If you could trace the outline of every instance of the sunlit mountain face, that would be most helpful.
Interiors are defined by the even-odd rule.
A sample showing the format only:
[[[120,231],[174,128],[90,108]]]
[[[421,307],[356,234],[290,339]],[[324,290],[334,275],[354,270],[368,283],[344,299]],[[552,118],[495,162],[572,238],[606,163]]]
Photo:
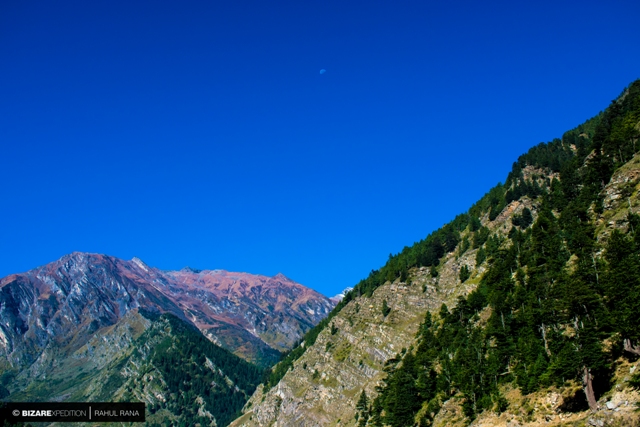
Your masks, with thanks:
[[[60,346],[70,353],[85,345],[97,331],[114,326],[132,310],[144,310],[156,313],[169,313],[195,326],[213,342],[250,361],[263,365],[271,365],[279,356],[279,352],[289,349],[311,327],[320,321],[335,305],[326,297],[291,280],[280,274],[270,277],[216,270],[198,271],[188,268],[177,271],[163,271],[148,266],[138,258],[127,261],[105,255],[74,253],[49,264],[24,273],[7,276],[0,281],[0,350],[3,364],[14,368],[28,366],[36,362],[53,346]]]

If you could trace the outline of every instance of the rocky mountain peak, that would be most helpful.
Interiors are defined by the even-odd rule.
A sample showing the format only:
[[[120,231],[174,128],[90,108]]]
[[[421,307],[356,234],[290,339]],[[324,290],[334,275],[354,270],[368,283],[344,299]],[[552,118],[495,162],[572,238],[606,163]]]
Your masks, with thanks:
[[[116,324],[130,311],[137,308],[158,313],[170,313],[194,325],[212,341],[251,361],[268,364],[278,359],[280,351],[287,350],[312,326],[318,323],[335,306],[328,298],[293,281],[248,274],[213,270],[200,271],[190,268],[165,272],[149,266],[137,257],[127,261],[101,254],[74,252],[56,261],[25,273],[9,276],[0,280],[0,352],[13,364],[31,364],[40,357],[51,342],[61,340],[82,346],[96,330]]]
[[[280,273],[278,273],[272,277],[275,280],[282,281],[293,282],[292,280],[287,277],[283,274],[279,272]]]
[[[133,263],[143,270],[147,272],[148,272],[150,268],[139,258],[137,257],[133,257],[131,261]]]
[[[180,271],[185,273],[189,273],[198,274],[202,272],[202,270],[192,268],[188,266],[184,266]]]

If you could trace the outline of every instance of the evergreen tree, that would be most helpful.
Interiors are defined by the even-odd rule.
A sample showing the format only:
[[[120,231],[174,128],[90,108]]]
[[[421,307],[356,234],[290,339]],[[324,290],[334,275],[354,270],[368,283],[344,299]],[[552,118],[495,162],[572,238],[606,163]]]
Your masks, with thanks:
[[[460,271],[459,276],[460,281],[463,283],[470,277],[470,271],[467,265],[463,265]]]
[[[360,395],[360,396],[356,405],[356,409],[360,412],[364,412],[368,410],[369,401],[365,391],[364,389]]]
[[[382,313],[385,318],[391,311],[391,308],[389,307],[386,299],[384,299],[382,305]]]
[[[611,321],[611,326],[613,330],[620,333],[627,351],[640,355],[640,330],[638,326],[637,317],[640,312],[640,258],[638,248],[634,240],[626,237],[619,230],[614,230],[609,239],[606,250],[605,258],[608,263],[608,267],[603,278],[606,302]],[[637,235],[633,231],[632,236]]]
[[[367,397],[366,392],[363,390],[356,405],[357,412],[356,416],[358,419],[358,425],[362,427],[366,426],[366,424],[369,418],[369,401]]]

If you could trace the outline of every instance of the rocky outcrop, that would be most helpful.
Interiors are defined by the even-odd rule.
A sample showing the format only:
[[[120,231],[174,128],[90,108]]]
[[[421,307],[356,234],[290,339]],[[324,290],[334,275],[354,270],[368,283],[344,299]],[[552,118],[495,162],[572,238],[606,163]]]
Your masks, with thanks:
[[[330,299],[293,281],[282,274],[270,277],[216,270],[195,271],[188,269],[178,271],[164,272],[166,287],[161,289],[171,298],[176,300],[181,306],[188,307],[187,317],[198,327],[212,337],[218,337],[224,343],[225,335],[217,332],[229,327],[221,324],[236,325],[279,351],[286,351],[303,336],[305,332],[324,318],[335,305]]]
[[[640,154],[636,154],[631,160],[621,167],[614,173],[609,182],[604,188],[601,193],[603,200],[603,213],[599,215],[593,214],[593,218],[598,228],[597,233],[599,240],[606,239],[609,235],[611,230],[615,228],[626,230],[628,226],[627,217],[628,213],[632,213],[636,214],[640,213],[640,200],[638,197],[638,189],[640,186]]]
[[[375,290],[370,298],[363,296],[351,301],[332,320],[331,325],[321,332],[315,344],[307,350],[278,384],[270,390],[259,387],[245,407],[243,415],[233,422],[231,426],[356,426],[356,403],[363,390],[370,399],[377,395],[376,387],[385,375],[384,369],[386,361],[411,350],[416,332],[427,311],[437,312],[443,302],[453,308],[459,296],[465,296],[476,288],[487,265],[475,263],[477,250],[469,249],[463,251],[459,246],[442,259],[435,278],[427,268],[411,269],[406,282],[388,282]],[[486,410],[472,422],[463,414],[461,398],[454,396],[444,402],[434,421],[433,426],[494,426],[583,425],[638,425],[637,404],[640,400],[640,394],[629,387],[628,382],[637,366],[622,359],[616,363],[615,384],[611,391],[600,397],[596,413],[575,405],[574,401],[585,400],[581,385],[537,392],[523,397],[518,389],[502,390],[508,401],[508,409],[501,414]],[[627,230],[627,214],[640,212],[639,190],[640,180],[640,154],[617,171],[602,192],[605,210],[601,215],[593,214],[599,239],[606,239],[613,227]],[[507,237],[513,226],[511,219],[527,208],[537,218],[540,200],[523,197],[508,204],[492,222],[486,214],[480,221],[507,246],[512,243]],[[538,180],[541,186],[555,178],[559,180],[558,174],[546,176],[544,171],[528,167],[523,175]],[[460,271],[465,266],[470,270],[470,276],[463,284],[460,280]],[[384,300],[392,310],[386,317],[381,311]],[[488,312],[479,317],[486,322]],[[461,240],[467,236],[468,231],[463,231]]]
[[[188,268],[178,271],[162,271],[148,266],[137,258],[127,261],[99,254],[73,253],[55,262],[21,274],[11,275],[0,280],[0,368],[19,371],[28,366],[35,375],[53,354],[71,354],[86,344],[96,332],[114,326],[133,309],[159,313],[168,312],[197,327],[212,341],[253,362],[268,365],[277,360],[280,351],[290,348],[305,332],[324,318],[335,304],[328,298],[291,280],[280,274],[270,277],[216,270],[196,271]]]
[[[376,289],[371,297],[362,296],[350,302],[332,319],[330,326],[321,332],[315,344],[307,350],[278,384],[269,391],[260,386],[245,407],[244,415],[233,422],[231,426],[303,426],[307,427],[343,425],[355,425],[355,405],[363,389],[369,397],[377,396],[376,387],[386,374],[384,370],[386,361],[402,354],[414,344],[417,331],[427,311],[437,312],[444,303],[452,308],[460,296],[465,296],[476,287],[485,268],[476,264],[476,250],[470,249],[460,255],[459,248],[445,256],[438,268],[438,277],[433,277],[427,267],[411,269],[407,282],[388,282]],[[486,215],[482,222],[494,235],[505,236],[511,228],[511,218],[527,207],[536,215],[538,205],[527,198],[513,202],[492,222]],[[464,265],[471,270],[471,276],[463,284],[460,280],[460,270]],[[391,311],[385,316],[382,309],[385,300]]]

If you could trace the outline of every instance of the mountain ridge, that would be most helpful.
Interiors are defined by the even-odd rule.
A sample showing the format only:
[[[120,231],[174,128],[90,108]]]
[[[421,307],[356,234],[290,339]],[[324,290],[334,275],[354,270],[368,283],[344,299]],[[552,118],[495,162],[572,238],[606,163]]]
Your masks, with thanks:
[[[173,271],[164,271],[148,265],[136,257],[128,261],[102,254],[72,252],[55,261],[18,274],[13,274],[0,279],[0,399],[23,401],[96,401],[144,401],[149,405],[149,425],[156,426],[169,420],[180,425],[225,425],[233,419],[261,378],[264,367],[272,364],[308,330],[320,321],[334,305],[330,299],[288,278],[280,273],[272,277],[219,270],[197,270],[189,268]]]
[[[465,213],[398,254],[356,286],[313,333],[312,345],[293,352],[274,369],[270,380],[258,388],[233,426],[423,426],[614,425],[638,425],[639,418],[633,407],[640,401],[637,357],[640,328],[631,320],[640,300],[639,257],[640,202],[638,192],[640,180],[640,80],[631,84],[605,111],[553,141],[537,145],[518,158],[504,184],[499,183]],[[406,298],[409,294],[423,302],[423,316],[418,315]],[[366,357],[382,347],[393,350],[381,358]],[[516,335],[511,342],[507,330]]]
[[[196,326],[213,341],[257,362],[263,356],[267,365],[279,357],[277,352],[287,350],[304,332],[323,318],[334,305],[328,298],[293,281],[281,274],[273,277],[229,272],[223,270],[185,271],[164,271],[148,266],[138,258],[127,261],[105,255],[74,252],[46,265],[0,279],[0,297],[3,303],[0,314],[4,321],[0,328],[0,350],[9,360],[24,332],[42,349],[52,337],[62,337],[64,330],[73,331],[77,323],[88,332],[115,323],[127,311],[138,308],[159,312],[169,312]]]

